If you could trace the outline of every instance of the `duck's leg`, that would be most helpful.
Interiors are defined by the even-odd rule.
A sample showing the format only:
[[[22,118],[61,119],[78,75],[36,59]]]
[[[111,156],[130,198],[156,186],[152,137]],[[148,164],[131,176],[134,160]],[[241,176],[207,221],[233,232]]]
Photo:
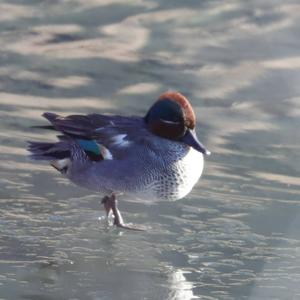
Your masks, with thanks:
[[[114,223],[112,223],[118,227],[126,229],[143,231],[145,229],[139,228],[137,227],[129,224],[125,224],[123,220],[122,216],[117,206],[117,201],[116,196],[114,193],[109,196],[105,196],[102,200],[102,204],[104,204],[104,207],[106,211],[107,216],[109,216],[110,212],[112,212],[114,219]]]
[[[106,196],[102,199],[101,204],[103,204],[103,205],[105,209],[107,218],[108,218],[111,212],[111,208],[110,197],[112,196]]]

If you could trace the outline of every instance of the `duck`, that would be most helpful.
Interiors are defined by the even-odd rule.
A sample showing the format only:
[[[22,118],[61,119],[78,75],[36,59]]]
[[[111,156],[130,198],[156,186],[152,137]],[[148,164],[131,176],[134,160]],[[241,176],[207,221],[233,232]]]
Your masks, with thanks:
[[[118,207],[117,195],[125,194],[151,201],[164,200],[177,200],[185,197],[191,191],[202,175],[204,164],[204,156],[211,154],[199,140],[196,133],[196,116],[189,100],[179,92],[167,91],[160,95],[144,116],[130,116],[101,114],[73,115],[63,116],[50,112],[46,112],[41,115],[49,121],[51,125],[32,126],[41,129],[55,130],[58,134],[55,142],[28,141],[29,156],[34,160],[48,161],[50,165],[76,185],[104,194],[102,201],[107,217],[112,216],[113,224],[119,228],[139,230],[138,226],[125,223]]]

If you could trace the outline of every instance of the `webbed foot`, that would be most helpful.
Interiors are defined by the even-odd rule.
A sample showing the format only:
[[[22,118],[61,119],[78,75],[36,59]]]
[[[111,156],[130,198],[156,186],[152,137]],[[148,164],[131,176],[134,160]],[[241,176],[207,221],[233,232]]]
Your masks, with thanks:
[[[132,224],[128,224],[124,223],[124,221],[120,212],[117,206],[118,202],[116,198],[116,196],[114,193],[109,196],[105,196],[102,200],[101,202],[104,206],[106,213],[106,214],[108,218],[111,212],[113,214],[114,220],[113,225],[117,226],[117,227],[126,229],[131,230],[141,231],[145,231],[147,229]]]

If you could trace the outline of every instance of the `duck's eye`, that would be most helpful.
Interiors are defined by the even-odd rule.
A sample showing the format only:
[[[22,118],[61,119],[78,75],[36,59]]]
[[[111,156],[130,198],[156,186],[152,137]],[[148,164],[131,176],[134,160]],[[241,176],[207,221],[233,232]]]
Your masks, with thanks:
[[[160,120],[160,122],[157,122],[156,125],[158,128],[157,130],[156,128],[156,133],[161,136],[176,140],[184,136],[185,133],[187,129],[183,122],[175,122],[163,120]]]
[[[170,139],[176,140],[180,138],[185,134],[186,130],[185,122],[184,113],[180,105],[176,102],[169,99],[164,99],[156,102],[150,109],[145,117],[145,121],[148,125],[148,126],[152,133],[156,134],[156,135]]]
[[[181,122],[177,121],[172,121],[160,119],[160,121],[171,126],[173,125],[176,126],[181,124]]]
[[[149,110],[145,118],[146,123],[150,123],[151,122],[160,120],[168,122],[183,123],[184,123],[184,113],[180,105],[174,101],[173,101],[169,99],[165,99],[163,100],[157,101]]]

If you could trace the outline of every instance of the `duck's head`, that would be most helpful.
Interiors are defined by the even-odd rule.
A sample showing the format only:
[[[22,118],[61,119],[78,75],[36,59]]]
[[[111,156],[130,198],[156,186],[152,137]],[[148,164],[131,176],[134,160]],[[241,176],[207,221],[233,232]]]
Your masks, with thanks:
[[[193,109],[188,99],[178,92],[164,92],[150,108],[145,117],[145,121],[149,129],[152,133],[161,137],[182,142],[192,147],[196,150],[204,154],[209,155],[210,153],[198,139],[195,131],[196,119]]]

